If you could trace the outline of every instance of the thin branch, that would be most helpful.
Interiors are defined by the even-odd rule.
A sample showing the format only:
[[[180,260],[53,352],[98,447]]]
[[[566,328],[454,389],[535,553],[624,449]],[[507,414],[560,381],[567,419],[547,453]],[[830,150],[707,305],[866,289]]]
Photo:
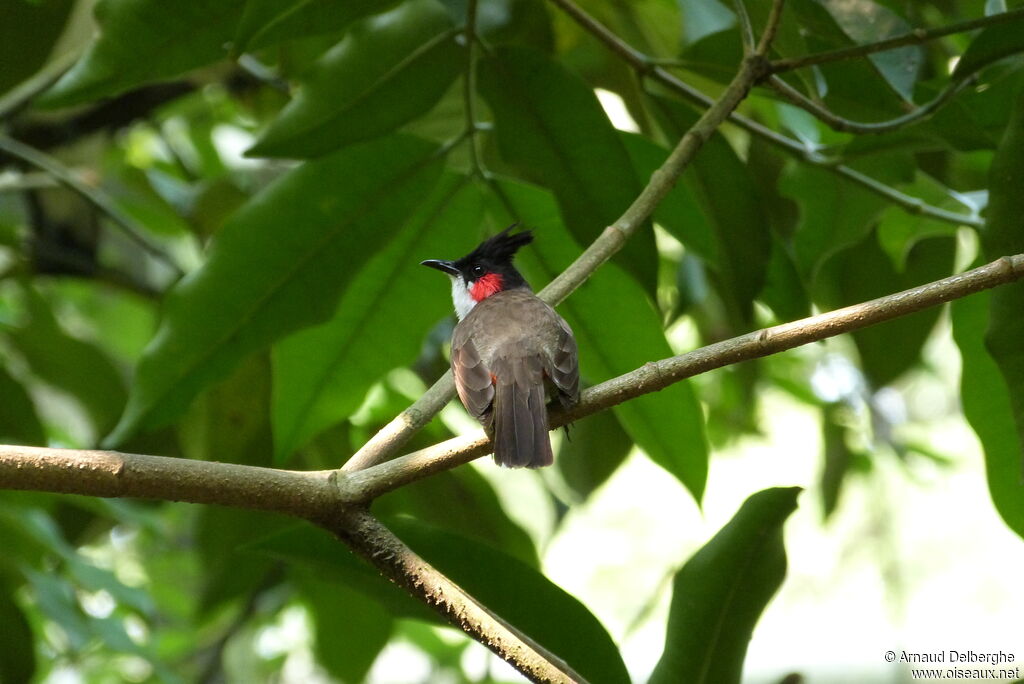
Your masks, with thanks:
[[[113,222],[129,239],[155,258],[167,265],[178,276],[183,274],[181,268],[171,260],[169,256],[147,239],[142,228],[130,217],[119,209],[113,201],[103,191],[84,182],[73,172],[54,158],[36,149],[22,143],[6,135],[0,134],[0,150],[5,152],[51,175],[59,182],[81,196],[98,210],[109,217]]]
[[[767,81],[768,85],[793,105],[805,110],[836,131],[857,134],[881,134],[904,128],[927,119],[973,81],[969,78],[952,81],[931,101],[914,109],[906,114],[886,121],[876,122],[857,122],[837,115],[823,105],[812,100],[777,76],[772,75]]]
[[[767,141],[806,163],[816,166],[848,179],[885,198],[909,213],[959,225],[980,227],[981,221],[975,216],[959,214],[928,205],[921,200],[898,191],[846,166],[830,162],[798,142],[776,132],[734,111],[729,115],[729,120],[750,133]],[[612,32],[570,0],[551,0],[586,30],[604,43],[606,47],[632,66],[637,73],[655,80],[692,103],[705,108],[712,106],[714,102],[709,96],[687,84],[665,69],[656,65],[655,61],[628,45]]]
[[[684,135],[660,168],[653,173],[648,183],[622,216],[611,225],[565,270],[537,295],[553,305],[557,305],[588,278],[597,268],[622,248],[628,238],[646,222],[658,204],[667,195],[702,145],[738,105],[764,73],[765,61],[762,54],[756,52],[744,60],[738,73],[722,94]],[[382,462],[394,455],[414,433],[428,423],[454,396],[453,382],[449,371],[408,408],[397,416],[362,446],[342,468],[342,472],[355,472]],[[770,24],[766,32],[775,30]],[[782,0],[775,0],[775,4],[781,5]],[[776,22],[779,15],[773,12]]]
[[[552,413],[550,423],[552,429],[651,392],[658,391],[684,379],[729,365],[767,356],[799,346],[863,328],[906,315],[981,291],[1024,278],[1024,254],[1002,258],[982,267],[901,292],[826,313],[764,329],[706,346],[688,353],[653,362],[584,391],[579,404],[569,411]],[[339,482],[343,497],[351,501],[366,501],[409,483],[472,460],[491,451],[490,441],[482,432],[458,437],[349,475]]]
[[[342,539],[348,546],[371,562],[386,577],[437,611],[446,619],[508,662],[533,682],[569,683],[586,682],[564,662],[490,612],[457,585],[415,553],[367,511],[359,507],[344,507],[336,518],[324,525]]]
[[[741,36],[743,47],[744,55],[750,55],[755,51],[756,39],[753,29],[750,17],[743,0],[734,0],[733,4],[735,8],[735,12],[739,20]]]
[[[76,52],[69,52],[58,57],[50,64],[0,97],[0,122],[6,121],[30,105],[35,98],[59,80],[77,60],[80,55]]]
[[[1024,7],[1001,13],[963,22],[930,29],[914,29],[908,33],[872,43],[853,46],[836,50],[793,58],[775,60],[770,63],[770,72],[776,74],[808,66],[843,60],[859,58],[875,53],[910,45],[922,44],[945,36],[1012,21],[1024,17]]]

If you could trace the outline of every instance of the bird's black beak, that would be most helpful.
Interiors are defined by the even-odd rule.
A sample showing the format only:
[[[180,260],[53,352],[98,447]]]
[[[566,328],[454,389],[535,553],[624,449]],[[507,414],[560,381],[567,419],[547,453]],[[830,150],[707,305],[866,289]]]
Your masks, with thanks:
[[[421,262],[421,265],[427,266],[441,271],[454,276],[460,275],[460,273],[452,261],[430,259],[432,260],[426,260]]]

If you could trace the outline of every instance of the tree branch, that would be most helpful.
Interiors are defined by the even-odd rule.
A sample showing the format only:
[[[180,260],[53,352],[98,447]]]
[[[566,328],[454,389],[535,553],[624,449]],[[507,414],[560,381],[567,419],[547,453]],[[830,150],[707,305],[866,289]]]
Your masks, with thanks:
[[[1024,7],[1001,13],[959,23],[930,29],[914,29],[908,33],[872,43],[858,45],[826,52],[808,55],[801,57],[775,60],[770,63],[770,73],[777,74],[803,67],[837,61],[864,57],[868,55],[909,45],[922,44],[945,36],[1007,22],[1024,17]]]
[[[379,495],[438,471],[464,463],[491,450],[487,437],[480,435],[457,438],[358,472],[343,475],[335,471],[298,472],[223,463],[100,451],[0,446],[0,488],[115,497],[146,498],[273,511],[307,519],[332,531],[384,573],[535,681],[581,681],[565,664],[494,615],[415,554],[360,505]],[[678,356],[654,362],[587,390],[576,408],[550,416],[552,428],[664,388],[687,377],[735,363],[756,358],[886,321],[983,290],[1024,278],[1023,254],[1005,257],[980,268],[868,302],[740,336]]]
[[[768,85],[793,105],[805,110],[836,131],[857,134],[880,134],[890,132],[926,120],[967,86],[972,83],[972,79],[966,78],[951,82],[931,101],[914,109],[906,114],[886,121],[876,122],[858,122],[839,116],[823,105],[811,99],[779,77],[772,75],[767,81]]]
[[[113,221],[129,239],[152,256],[168,266],[178,276],[183,275],[183,271],[161,250],[144,237],[144,231],[133,219],[119,209],[112,200],[102,191],[85,183],[69,169],[52,157],[44,153],[6,135],[0,134],[0,150],[33,166],[49,174],[62,184],[81,196],[94,207]]]
[[[821,168],[852,181],[881,196],[911,214],[927,216],[940,221],[980,228],[982,223],[977,217],[959,214],[928,205],[918,198],[909,196],[885,185],[849,167],[829,161],[800,143],[776,132],[736,112],[732,112],[728,117],[731,122],[776,146],[804,162]],[[610,50],[632,66],[641,77],[647,77],[663,85],[692,103],[704,108],[712,106],[714,102],[709,96],[685,83],[665,69],[657,66],[656,61],[631,47],[599,22],[570,0],[550,0],[582,27],[601,41]]]
[[[984,290],[1024,278],[1024,254],[1000,259],[984,266],[931,283],[863,303],[753,332],[676,356],[648,363],[637,369],[583,391],[580,403],[569,411],[552,413],[549,422],[553,429],[696,375],[729,365],[762,357],[903,316]],[[349,475],[339,482],[343,497],[351,501],[367,501],[406,484],[472,460],[491,451],[490,440],[481,431],[473,435],[458,437]]]
[[[722,94],[683,136],[663,164],[651,176],[650,180],[623,215],[604,231],[576,260],[541,291],[538,296],[554,306],[561,302],[599,267],[621,249],[625,242],[651,215],[656,207],[669,192],[702,145],[747,95],[754,84],[763,76],[766,65],[764,55],[769,46],[765,43],[743,60],[739,72]],[[342,472],[355,472],[385,461],[396,453],[413,434],[429,422],[454,396],[454,385],[449,371],[407,409],[397,416],[362,446],[342,468]],[[773,35],[781,12],[772,10],[772,19],[764,33]],[[775,0],[773,7],[782,5],[782,0]]]

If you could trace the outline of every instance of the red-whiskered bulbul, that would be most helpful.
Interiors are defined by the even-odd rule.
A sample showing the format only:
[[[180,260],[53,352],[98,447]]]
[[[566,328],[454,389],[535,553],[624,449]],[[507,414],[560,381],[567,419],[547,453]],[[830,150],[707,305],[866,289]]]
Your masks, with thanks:
[[[546,406],[548,398],[567,409],[579,399],[578,349],[570,327],[552,307],[537,297],[512,262],[515,251],[533,240],[530,230],[511,234],[512,226],[479,244],[471,253],[455,261],[425,260],[422,264],[445,272],[451,278],[453,299],[459,322],[454,329],[451,346],[451,365],[458,395],[469,413],[481,422],[493,439],[495,463],[508,467],[541,467],[553,463]]]

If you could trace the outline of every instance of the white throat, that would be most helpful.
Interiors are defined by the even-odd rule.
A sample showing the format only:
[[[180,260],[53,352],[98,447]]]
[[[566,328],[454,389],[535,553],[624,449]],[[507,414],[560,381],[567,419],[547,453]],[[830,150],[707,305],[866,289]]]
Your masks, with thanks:
[[[472,297],[470,291],[474,282],[467,283],[459,276],[450,275],[452,286],[452,296],[455,309],[457,316],[460,321],[466,317],[477,303]]]

